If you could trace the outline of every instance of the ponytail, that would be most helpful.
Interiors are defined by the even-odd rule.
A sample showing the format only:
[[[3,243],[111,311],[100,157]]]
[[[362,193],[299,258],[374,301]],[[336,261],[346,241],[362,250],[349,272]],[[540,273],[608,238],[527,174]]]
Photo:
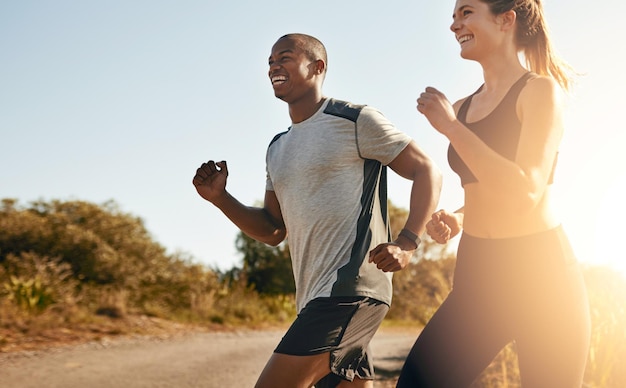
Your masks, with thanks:
[[[531,71],[540,75],[549,76],[556,80],[559,85],[566,91],[570,90],[573,82],[574,69],[556,55],[552,46],[541,0],[481,0],[489,5],[491,12],[497,15],[512,10],[516,12],[517,23],[516,40],[519,47],[523,53],[527,66]]]

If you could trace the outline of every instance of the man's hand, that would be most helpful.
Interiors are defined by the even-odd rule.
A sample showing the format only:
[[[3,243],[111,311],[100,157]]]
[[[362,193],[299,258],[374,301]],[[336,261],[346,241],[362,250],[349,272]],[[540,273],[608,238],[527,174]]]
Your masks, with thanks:
[[[408,264],[415,250],[412,245],[409,249],[409,247],[403,246],[396,242],[380,244],[371,251],[370,250],[369,262],[377,264],[377,268],[385,272],[395,272],[404,269]]]
[[[209,202],[213,202],[226,192],[226,183],[228,175],[228,170],[226,161],[222,161],[215,163],[212,159],[206,163],[203,163],[197,170],[192,182],[200,196]]]

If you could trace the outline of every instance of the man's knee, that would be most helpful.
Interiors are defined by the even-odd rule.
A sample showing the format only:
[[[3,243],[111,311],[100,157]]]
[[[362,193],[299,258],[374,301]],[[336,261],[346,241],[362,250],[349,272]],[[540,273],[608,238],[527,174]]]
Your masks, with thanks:
[[[356,378],[351,382],[344,380],[342,380],[337,387],[338,388],[372,388],[374,387],[373,380],[369,380]]]

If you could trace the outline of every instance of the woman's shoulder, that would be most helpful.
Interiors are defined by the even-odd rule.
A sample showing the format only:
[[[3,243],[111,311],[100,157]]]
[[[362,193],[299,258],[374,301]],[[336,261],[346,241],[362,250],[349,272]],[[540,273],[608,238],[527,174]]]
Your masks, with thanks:
[[[560,91],[560,87],[558,83],[554,78],[549,76],[541,75],[534,73],[529,73],[529,76],[525,86],[522,91],[528,93],[546,93],[551,94],[556,93]]]
[[[462,98],[453,103],[453,108],[455,112],[456,113],[458,114],[460,108],[471,96],[471,95]]]
[[[562,90],[557,81],[553,77],[535,74],[536,73],[531,73],[525,85],[521,91],[519,98],[519,102],[523,104],[526,103],[534,105],[537,104],[543,104],[547,102],[561,102]]]

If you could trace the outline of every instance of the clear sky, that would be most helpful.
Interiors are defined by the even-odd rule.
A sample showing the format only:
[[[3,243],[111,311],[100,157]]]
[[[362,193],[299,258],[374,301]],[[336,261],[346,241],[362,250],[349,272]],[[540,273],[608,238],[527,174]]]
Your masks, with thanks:
[[[267,74],[267,58],[275,39],[288,32],[304,32],[322,39],[329,52],[329,70],[325,85],[326,95],[376,107],[429,153],[444,172],[444,186],[440,207],[455,209],[463,204],[458,178],[450,171],[445,158],[447,143],[415,109],[415,99],[426,86],[436,86],[453,101],[468,95],[483,82],[479,65],[460,59],[458,45],[449,29],[454,1],[322,1],[311,3],[289,1],[107,0],[0,1],[0,198],[18,198],[22,204],[41,199],[82,200],[99,203],[112,199],[126,212],[141,217],[154,238],[171,252],[184,251],[197,261],[226,270],[241,262],[233,244],[238,230],[217,210],[198,196],[190,182],[198,165],[209,159],[229,161],[229,191],[244,203],[252,204],[263,199],[265,176],[264,161],[266,146],[276,133],[284,131],[290,123],[285,103],[274,98]],[[623,119],[626,106],[626,61],[624,50],[626,3],[618,1],[545,0],[546,13],[557,51],[583,75],[568,102],[565,133],[556,179],[558,199],[556,205],[581,261],[613,265],[626,271],[626,261],[621,241],[624,236],[626,185],[626,126]],[[396,206],[408,208],[409,182],[390,174],[390,198]]]

